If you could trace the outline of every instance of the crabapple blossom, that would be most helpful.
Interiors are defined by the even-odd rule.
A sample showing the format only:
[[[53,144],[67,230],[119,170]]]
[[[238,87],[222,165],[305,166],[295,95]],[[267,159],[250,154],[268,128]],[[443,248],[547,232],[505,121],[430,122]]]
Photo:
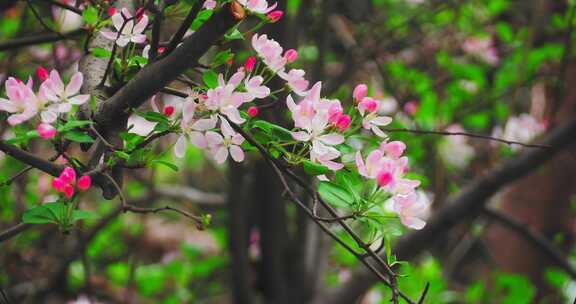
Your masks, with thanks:
[[[487,63],[491,65],[496,65],[500,60],[497,49],[494,45],[494,42],[492,38],[471,37],[466,39],[462,46],[462,47],[465,52],[480,58]]]
[[[363,128],[371,130],[375,134],[380,137],[386,137],[386,134],[379,128],[387,125],[392,122],[392,118],[385,116],[380,116],[378,113],[379,105],[378,101],[370,97],[364,97],[358,105],[358,110],[363,117],[362,124]]]
[[[33,82],[30,77],[26,85],[21,81],[10,76],[5,82],[6,94],[9,99],[0,98],[0,110],[13,114],[8,117],[8,123],[13,126],[24,122],[30,119],[37,114],[39,101],[32,89]]]
[[[468,143],[468,139],[464,136],[448,136],[439,144],[438,149],[440,157],[445,163],[459,169],[465,168],[475,154],[473,147]],[[459,124],[454,124],[445,129],[448,132],[456,133],[461,132],[466,132]]]
[[[274,72],[282,71],[287,62],[286,58],[282,55],[283,49],[278,42],[272,39],[268,39],[267,35],[265,34],[262,35],[254,34],[252,38],[252,47],[257,51],[258,55],[268,67],[270,69]]]
[[[281,70],[278,74],[278,76],[286,81],[291,90],[300,96],[305,96],[309,85],[309,81],[304,78],[305,71],[300,69],[292,69],[287,73]]]
[[[494,128],[496,129],[492,132],[494,137],[502,137],[502,138],[510,141],[525,142],[529,142],[542,133],[545,129],[545,124],[537,121],[534,117],[528,114],[524,113],[518,116],[510,117],[506,123],[503,130],[501,127]],[[517,145],[512,145],[512,150],[517,150],[521,147]]]
[[[88,190],[91,186],[92,183],[91,178],[89,175],[84,175],[86,176],[81,176],[78,180],[77,186],[79,190],[83,191]]]
[[[52,125],[45,123],[40,123],[37,128],[37,132],[38,132],[41,138],[46,139],[50,139],[54,138],[57,132],[56,127],[55,129]]]
[[[277,4],[278,3],[274,3],[272,6],[268,6],[268,2],[265,0],[236,0],[247,9],[252,12],[260,14],[266,14],[272,11],[276,8]]]
[[[393,197],[392,209],[399,215],[401,223],[410,228],[418,230],[422,229],[426,224],[425,219],[429,216],[430,202],[426,194],[421,191],[415,191],[405,195],[397,195]]]
[[[199,148],[203,149],[208,148],[208,143],[204,132],[215,128],[217,123],[217,119],[216,115],[212,115],[208,118],[202,118],[198,119],[194,116],[199,105],[194,100],[190,100],[183,105],[181,126],[182,132],[174,147],[174,152],[177,157],[181,158],[185,155],[186,149],[186,145],[188,141]]]
[[[264,78],[261,76],[254,76],[252,77],[247,77],[244,81],[245,88],[247,92],[247,96],[245,102],[251,101],[255,99],[261,99],[265,98],[270,95],[270,89],[262,84],[264,82]]]
[[[55,121],[57,117],[57,113],[66,113],[70,111],[73,105],[80,105],[85,103],[89,99],[90,95],[84,94],[79,94],[79,91],[83,82],[83,76],[80,72],[76,72],[71,78],[70,82],[65,86],[59,74],[55,69],[50,72],[49,78],[40,85],[40,95],[44,97],[48,101],[53,103],[44,109],[41,114],[43,121],[49,123]]]
[[[49,73],[47,69],[41,66],[36,69],[36,75],[40,81],[44,81],[49,77]]]
[[[298,52],[294,49],[288,49],[284,54],[285,59],[286,57],[287,63],[291,63],[295,62],[298,58]]]
[[[120,12],[116,12],[112,17],[113,25],[116,31],[115,32],[104,30],[100,31],[101,35],[110,40],[115,41],[118,46],[125,47],[130,42],[139,44],[146,42],[146,35],[142,32],[144,32],[148,23],[148,17],[142,13],[142,17],[136,22],[130,13],[125,7]]]
[[[82,15],[78,14],[67,9],[64,9],[53,5],[52,10],[52,14],[54,19],[54,23],[58,32],[62,33],[66,33],[81,28],[84,22]],[[65,3],[74,7],[76,6],[76,0],[70,0]]]
[[[225,118],[221,118],[221,130],[222,134],[212,131],[206,132],[206,139],[216,162],[220,164],[224,163],[228,157],[229,154],[235,162],[242,162],[244,159],[244,152],[240,146],[243,143],[244,139],[240,134],[235,132]]]
[[[210,89],[206,92],[207,96],[206,105],[209,110],[217,110],[230,119],[233,123],[242,124],[245,120],[240,115],[238,107],[249,100],[250,95],[242,92],[235,92],[236,89],[245,77],[245,74],[243,70],[239,70],[231,77],[226,84],[223,74],[219,74],[218,79],[219,86],[213,89]]]

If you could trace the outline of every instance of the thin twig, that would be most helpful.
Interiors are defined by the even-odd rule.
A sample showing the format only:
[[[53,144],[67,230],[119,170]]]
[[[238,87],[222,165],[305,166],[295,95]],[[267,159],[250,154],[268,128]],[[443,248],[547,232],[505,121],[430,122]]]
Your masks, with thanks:
[[[79,9],[73,6],[69,5],[68,4],[53,0],[43,0],[41,1],[47,2],[51,4],[59,7],[73,12],[79,15],[82,15],[82,11]]]
[[[19,234],[20,233],[25,231],[31,227],[33,225],[22,223],[20,223],[0,233],[0,243],[9,239]]]
[[[26,0],[29,7],[35,17],[46,30],[55,34],[62,38],[62,34],[55,30],[49,27],[44,21],[38,12],[33,5],[30,0]]]
[[[67,33],[48,33],[31,36],[28,37],[18,38],[6,41],[0,42],[0,51],[3,51],[11,49],[15,49],[32,45],[59,41],[61,40],[70,39],[85,33],[88,32],[84,29],[81,28]]]
[[[195,19],[199,12],[203,1],[196,0],[185,19],[181,24],[178,30],[174,35],[162,56],[163,57],[169,54],[177,47]]]
[[[495,141],[503,143],[510,145],[519,145],[524,147],[533,148],[549,149],[553,147],[548,145],[538,144],[530,144],[514,141],[508,140],[487,135],[478,134],[465,132],[458,132],[438,131],[424,130],[412,129],[399,128],[395,129],[382,129],[386,132],[391,132],[389,133],[397,132],[401,132],[419,134],[429,135],[452,136],[464,136],[473,138],[477,138],[487,140]]]
[[[418,304],[424,304],[424,301],[426,297],[429,290],[430,284],[431,283],[427,282],[423,291],[418,301]]]

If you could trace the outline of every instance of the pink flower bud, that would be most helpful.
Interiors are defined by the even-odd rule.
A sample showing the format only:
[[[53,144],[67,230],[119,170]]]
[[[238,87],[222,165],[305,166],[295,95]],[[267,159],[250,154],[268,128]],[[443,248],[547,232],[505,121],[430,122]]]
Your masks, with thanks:
[[[226,61],[226,64],[230,66],[233,65],[234,61],[233,60],[234,57],[233,56],[229,56]]]
[[[165,53],[163,52],[167,49],[164,47],[159,47],[158,50],[159,55],[160,54]]]
[[[37,132],[38,132],[41,138],[46,139],[50,139],[54,138],[57,132],[56,127],[55,129],[52,125],[45,123],[40,123],[37,128]]]
[[[63,182],[68,183],[74,183],[76,179],[76,173],[72,167],[66,167],[62,172],[59,177]]]
[[[298,52],[294,49],[290,49],[285,52],[284,57],[287,61],[289,63],[291,63],[297,60],[298,56]]]
[[[248,72],[252,72],[254,69],[255,65],[257,61],[256,57],[255,56],[251,56],[249,57],[248,57],[244,65],[245,70]]]
[[[344,114],[339,117],[337,122],[336,125],[338,129],[342,132],[343,132],[349,128],[350,126],[351,121],[351,117],[348,115]]]
[[[384,187],[391,183],[393,179],[393,175],[390,172],[386,171],[382,171],[378,173],[377,178],[377,182],[379,186]]]
[[[135,14],[138,21],[140,21],[144,15],[145,11],[146,10],[142,7],[141,7],[137,9],[136,14]]]
[[[59,192],[63,192],[64,190],[64,188],[67,183],[62,180],[63,179],[58,178],[54,178],[52,181],[52,186],[55,190]]]
[[[284,13],[284,12],[280,10],[277,10],[270,12],[267,16],[272,24],[277,22],[283,17]]]
[[[173,106],[165,106],[163,110],[163,114],[168,117],[170,117],[175,111],[175,107]]]
[[[366,84],[360,84],[356,86],[353,91],[353,97],[356,102],[359,102],[367,96],[368,88]]]
[[[411,115],[415,115],[418,110],[418,102],[416,101],[408,101],[404,106],[404,110],[407,114]]]
[[[109,7],[107,11],[108,15],[111,16],[115,15],[117,11],[118,10],[114,7]]]
[[[400,141],[391,141],[393,142],[386,143],[382,143],[380,147],[380,150],[385,153],[389,155],[393,158],[400,158],[404,152],[406,148],[406,144]]]
[[[66,184],[64,187],[63,192],[64,194],[67,198],[71,198],[73,196],[74,192],[74,187],[70,184]]]
[[[358,105],[358,109],[363,116],[365,112],[372,113],[376,112],[378,108],[378,102],[374,99],[370,97],[364,97],[360,102]]]
[[[79,190],[84,191],[88,190],[91,186],[91,177],[88,175],[83,175],[85,176],[81,176],[78,181],[77,186]]]
[[[247,112],[250,117],[252,117],[252,118],[257,116],[259,112],[258,108],[254,106],[252,106],[248,108]]]
[[[41,66],[36,69],[36,75],[40,81],[44,81],[48,78],[49,74],[48,70]]]

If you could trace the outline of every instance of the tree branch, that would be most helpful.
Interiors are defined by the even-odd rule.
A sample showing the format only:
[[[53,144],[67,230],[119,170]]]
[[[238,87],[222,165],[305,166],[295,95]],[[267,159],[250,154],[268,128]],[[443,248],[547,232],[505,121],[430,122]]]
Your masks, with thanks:
[[[527,224],[500,212],[486,207],[482,212],[488,217],[496,221],[507,228],[517,233],[530,242],[555,263],[570,275],[574,279],[576,279],[576,270],[568,261],[563,253],[559,250],[546,238],[542,234],[535,231],[531,230]]]
[[[29,46],[38,44],[54,42],[66,39],[71,39],[81,35],[87,33],[87,31],[81,28],[67,33],[52,33],[40,34],[32,36],[22,38],[18,38],[11,40],[0,42],[0,51],[5,51],[11,49],[15,49]]]
[[[572,146],[576,140],[576,119],[554,130],[540,141],[541,145],[551,146],[549,149],[539,149],[527,150],[478,178],[458,193],[450,198],[430,219],[424,229],[406,234],[396,243],[395,250],[399,260],[410,260],[415,258],[424,251],[432,247],[435,242],[444,237],[453,228],[464,221],[478,216],[482,211],[487,200],[505,186],[530,173],[565,149]],[[357,268],[350,279],[338,288],[320,296],[325,303],[342,304],[352,303],[368,290],[376,281],[372,274],[361,268]]]
[[[47,173],[53,176],[58,176],[63,169],[63,167],[38,157],[13,145],[5,143],[4,141],[0,141],[0,150],[6,154],[24,163]]]
[[[22,232],[23,232],[30,228],[33,225],[28,224],[20,223],[2,232],[0,232],[0,243],[4,242],[4,241],[8,240]]]

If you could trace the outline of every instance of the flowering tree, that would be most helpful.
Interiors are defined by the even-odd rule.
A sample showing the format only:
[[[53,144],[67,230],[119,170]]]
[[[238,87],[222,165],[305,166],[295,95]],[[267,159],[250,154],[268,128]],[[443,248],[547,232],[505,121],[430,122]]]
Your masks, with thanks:
[[[49,201],[42,200],[23,211],[20,223],[1,234],[3,242],[23,231],[44,224],[56,225],[62,234],[79,233],[84,222],[95,221],[97,211],[84,201],[100,189],[102,198],[120,201],[109,216],[96,223],[93,231],[72,250],[82,251],[103,226],[121,213],[149,213],[170,212],[191,220],[199,231],[214,226],[214,216],[177,205],[151,206],[130,198],[126,174],[141,180],[149,178],[137,173],[146,168],[160,172],[160,166],[177,172],[192,151],[199,151],[216,166],[228,164],[229,180],[228,203],[232,209],[240,199],[244,182],[235,175],[247,163],[265,163],[273,196],[283,197],[364,267],[360,276],[367,272],[380,283],[387,287],[392,303],[424,303],[429,289],[427,284],[419,285],[418,298],[403,291],[399,266],[414,253],[451,226],[458,217],[471,216],[483,207],[473,205],[493,193],[486,189],[499,187],[531,166],[543,162],[561,148],[574,128],[573,122],[540,144],[526,144],[546,129],[545,125],[527,114],[511,118],[503,128],[495,128],[492,135],[471,134],[455,123],[441,130],[429,131],[406,128],[427,103],[414,100],[405,103],[402,116],[393,116],[395,102],[383,96],[374,86],[358,81],[351,90],[335,98],[325,92],[328,82],[299,67],[302,51],[285,47],[264,30],[283,20],[285,6],[263,0],[242,0],[224,1],[207,0],[182,3],[169,1],[48,1],[52,10],[52,21],[47,25],[29,1],[29,7],[42,25],[61,39],[83,35],[83,53],[79,58],[79,64],[39,63],[33,73],[6,76],[0,107],[12,135],[0,141],[0,151],[28,166],[9,179],[7,186],[31,169],[42,171],[39,180],[50,176]],[[482,180],[454,200],[464,202],[440,211],[428,225],[432,202],[423,185],[424,175],[412,171],[411,160],[407,155],[411,148],[410,139],[397,138],[400,133],[447,136],[437,149],[446,165],[461,169],[467,166],[476,152],[467,142],[472,137],[512,145],[511,154],[523,148],[533,148],[521,158]],[[501,64],[498,50],[493,41],[483,37],[469,37],[462,44],[463,52],[489,66]],[[236,235],[231,228],[231,249],[247,247],[246,230]],[[235,281],[234,296],[238,302],[251,303],[241,284]],[[176,28],[166,29],[167,20],[186,10],[187,14]],[[475,83],[460,82],[458,90],[472,92],[478,89]],[[231,209],[230,221],[240,220],[245,211]],[[233,273],[242,274],[242,262],[232,261]],[[58,276],[66,276],[71,261],[65,261]],[[36,144],[51,152],[31,153]],[[263,241],[279,241],[261,231]],[[402,238],[394,247],[393,242],[408,231],[415,231]],[[262,256],[265,262],[275,259]]]

